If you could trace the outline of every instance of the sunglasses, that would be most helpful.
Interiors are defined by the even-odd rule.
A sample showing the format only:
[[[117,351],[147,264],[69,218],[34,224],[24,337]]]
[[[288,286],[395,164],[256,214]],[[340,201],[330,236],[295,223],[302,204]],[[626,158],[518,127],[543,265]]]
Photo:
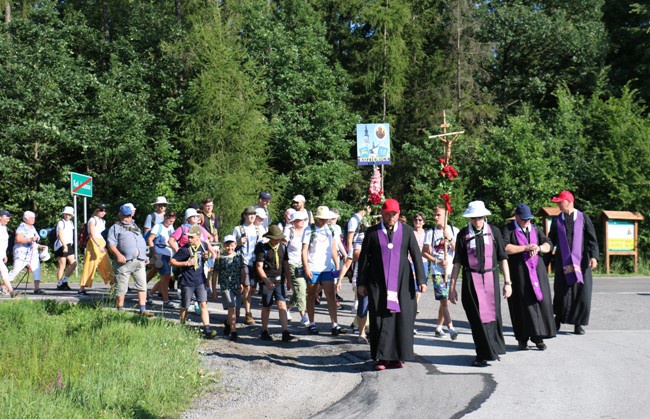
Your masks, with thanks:
[[[414,222],[423,222],[424,220],[420,218],[416,218],[415,220],[414,218]]]
[[[108,210],[106,209],[99,209],[99,212],[105,212]]]
[[[166,207],[169,205],[165,204],[156,204],[160,207]]]

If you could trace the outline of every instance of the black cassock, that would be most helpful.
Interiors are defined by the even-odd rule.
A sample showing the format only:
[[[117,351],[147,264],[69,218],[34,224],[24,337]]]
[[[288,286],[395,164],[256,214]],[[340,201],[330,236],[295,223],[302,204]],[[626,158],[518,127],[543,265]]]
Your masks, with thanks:
[[[549,233],[549,239],[556,244],[556,253],[554,257],[554,292],[553,307],[556,318],[562,323],[578,325],[588,325],[590,313],[593,282],[591,269],[589,265],[591,258],[599,259],[599,249],[594,226],[587,214],[583,213],[584,219],[582,254],[580,264],[585,284],[576,283],[572,285],[567,285],[565,280],[560,248],[558,244],[557,218],[553,220]],[[573,213],[565,218],[568,244],[571,249],[573,238],[574,226]]]
[[[392,314],[387,308],[387,291],[384,273],[380,243],[378,234],[384,234],[381,229],[381,224],[370,227],[367,231],[363,242],[359,262],[359,276],[357,280],[357,285],[366,286],[369,299],[369,310],[370,332],[369,337],[372,359],[376,360],[399,361],[408,361],[414,359],[413,341],[414,322],[417,308],[416,303],[416,286],[408,255],[415,261],[415,275],[418,284],[425,284],[426,279],[420,250],[412,228],[400,222],[398,227],[403,230],[400,254],[398,285],[398,296],[401,312]]]
[[[461,301],[471,327],[473,340],[475,344],[477,360],[486,361],[499,359],[499,354],[505,354],[505,343],[503,335],[500,305],[501,294],[499,284],[499,273],[498,269],[493,272],[494,301],[489,302],[494,305],[496,316],[496,321],[483,323],[480,316],[479,304],[469,265],[467,250],[470,245],[465,237],[469,234],[469,227],[464,227],[457,235],[454,264],[460,263],[462,267],[462,292]],[[501,233],[499,229],[491,225],[490,245],[494,246],[493,253],[493,267],[498,267],[498,262],[508,258],[505,252]],[[485,246],[482,238],[476,237],[470,240],[476,240],[476,252],[480,267],[483,269],[484,263]]]
[[[537,274],[543,298],[542,302],[538,301],[530,281],[530,276],[522,253],[508,255],[510,278],[512,282],[512,295],[508,300],[508,304],[515,337],[518,341],[526,341],[531,338],[538,338],[543,339],[555,337],[556,333],[553,314],[552,297],[546,267],[540,254],[538,259]],[[506,225],[502,231],[503,240],[506,246],[510,244],[517,245],[524,245],[528,243],[520,243],[515,235],[515,221]],[[553,247],[551,242],[538,227],[534,225],[538,246],[548,242]]]

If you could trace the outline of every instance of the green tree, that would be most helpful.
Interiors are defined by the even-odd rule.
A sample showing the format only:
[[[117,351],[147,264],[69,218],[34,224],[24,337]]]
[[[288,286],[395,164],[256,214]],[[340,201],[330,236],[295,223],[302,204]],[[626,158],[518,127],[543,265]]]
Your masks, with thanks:
[[[251,57],[263,66],[263,77],[267,100],[265,113],[270,123],[271,164],[278,174],[276,184],[286,188],[287,198],[279,199],[276,208],[285,208],[293,194],[300,193],[307,197],[309,205],[339,206],[358,198],[360,179],[355,157],[350,151],[354,144],[354,129],[359,117],[345,104],[349,97],[346,74],[338,64],[330,62],[331,48],[325,37],[325,28],[310,5],[302,0],[268,1],[254,0],[241,3],[235,12],[241,24],[241,38]]]
[[[493,61],[484,64],[489,76],[484,79],[485,86],[494,91],[498,103],[507,113],[515,114],[517,108],[530,104],[539,109],[555,107],[553,92],[564,84],[573,92],[589,95],[594,91],[603,76],[607,43],[601,8],[604,0],[556,1],[532,2],[521,0],[481,3],[484,22],[481,29],[481,39],[494,45]]]
[[[192,26],[185,40],[179,46],[179,50],[186,52],[188,72],[191,78],[188,91],[183,103],[186,112],[182,115],[183,131],[182,150],[186,163],[182,169],[182,176],[186,178],[185,187],[185,196],[199,199],[208,194],[214,198],[216,211],[221,214],[226,225],[236,224],[244,207],[255,202],[258,192],[263,189],[273,189],[275,173],[268,165],[269,146],[267,122],[262,112],[265,97],[257,93],[263,90],[254,75],[257,70],[231,31],[230,22],[222,14],[219,6],[211,1],[206,7],[187,17]]]

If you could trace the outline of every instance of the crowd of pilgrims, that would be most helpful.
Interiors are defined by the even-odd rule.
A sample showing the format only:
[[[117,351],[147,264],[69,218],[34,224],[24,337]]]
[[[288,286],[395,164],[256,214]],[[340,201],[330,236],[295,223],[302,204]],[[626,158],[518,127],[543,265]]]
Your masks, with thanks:
[[[529,340],[539,351],[548,348],[543,340],[555,337],[562,323],[574,325],[574,333],[582,335],[589,320],[592,282],[591,271],[597,267],[598,247],[591,218],[574,208],[574,196],[566,190],[552,198],[561,212],[553,221],[548,236],[533,220],[531,209],[523,203],[515,208],[512,219],[501,229],[486,222],[491,214],[482,201],[471,202],[462,216],[469,222],[460,229],[450,225],[446,207],[436,207],[431,229],[425,229],[426,217],[417,211],[409,221],[399,210],[398,201],[388,200],[380,214],[373,215],[367,205],[361,203],[342,229],[336,209],[320,206],[313,211],[305,207],[306,197],[297,194],[279,222],[272,223],[268,207],[273,197],[267,191],[259,194],[257,204],[244,208],[239,225],[224,235],[211,198],[190,204],[181,214],[171,210],[164,196],[157,197],[141,228],[134,222],[136,209],[131,203],[120,206],[115,224],[106,223],[107,205],[99,202],[87,222],[76,235],[72,207],[65,207],[56,226],[51,246],[57,261],[57,291],[70,291],[69,278],[76,267],[74,243],[77,239],[85,248],[83,269],[77,294],[87,296],[97,272],[115,293],[117,310],[122,310],[129,280],[133,279],[142,316],[152,316],[153,297],[162,299],[161,309],[179,310],[182,323],[191,309],[201,316],[201,331],[207,339],[218,335],[210,323],[206,301],[220,302],[227,314],[222,333],[234,342],[238,339],[237,324],[254,325],[261,321],[261,340],[275,340],[268,327],[271,308],[276,305],[284,343],[295,340],[289,329],[293,312],[308,335],[324,332],[315,322],[315,306],[325,299],[330,321],[327,331],[333,335],[356,333],[359,344],[369,344],[378,369],[397,366],[411,357],[417,302],[430,281],[434,300],[439,301],[435,337],[457,339],[459,335],[453,325],[449,303],[462,302],[476,348],[475,366],[484,366],[506,352],[500,309],[502,297],[507,299],[514,334],[520,350],[529,350]],[[26,210],[13,238],[13,269],[7,267],[9,210],[0,210],[0,254],[3,294],[16,296],[20,288],[13,284],[21,272],[32,273],[35,294],[42,294],[40,264],[50,256],[35,227],[35,213]],[[392,310],[386,263],[382,268],[371,256],[372,249],[366,233],[373,224],[387,232],[387,249],[392,249],[393,226],[386,231],[385,223],[396,213],[407,237],[418,244],[408,252],[408,281],[393,302],[403,309]],[[355,321],[347,328],[337,323],[342,283],[353,285]],[[373,318],[381,315],[387,303],[390,316],[398,316],[395,324],[411,330],[387,334]],[[255,320],[251,308],[251,297],[260,294],[261,318]],[[552,296],[546,266],[554,259],[554,292]],[[414,297],[413,314],[404,308],[408,292]],[[377,352],[389,347],[398,349],[384,360]],[[373,277],[379,277],[380,286],[373,291]],[[357,279],[363,278],[363,293],[357,287]],[[457,279],[462,278],[461,293],[456,288]],[[146,285],[159,275],[159,281],[153,286]],[[404,340],[411,349],[400,349]]]

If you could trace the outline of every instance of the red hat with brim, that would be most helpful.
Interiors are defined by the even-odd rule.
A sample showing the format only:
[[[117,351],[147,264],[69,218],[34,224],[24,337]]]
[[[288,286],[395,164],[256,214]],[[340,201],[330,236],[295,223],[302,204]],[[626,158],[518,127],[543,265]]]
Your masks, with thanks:
[[[382,212],[394,212],[399,213],[400,209],[398,201],[394,199],[388,199],[383,203],[382,208]]]
[[[552,196],[551,202],[557,203],[562,201],[565,200],[572,202],[574,202],[574,197],[570,191],[564,190],[557,195],[553,197]]]

